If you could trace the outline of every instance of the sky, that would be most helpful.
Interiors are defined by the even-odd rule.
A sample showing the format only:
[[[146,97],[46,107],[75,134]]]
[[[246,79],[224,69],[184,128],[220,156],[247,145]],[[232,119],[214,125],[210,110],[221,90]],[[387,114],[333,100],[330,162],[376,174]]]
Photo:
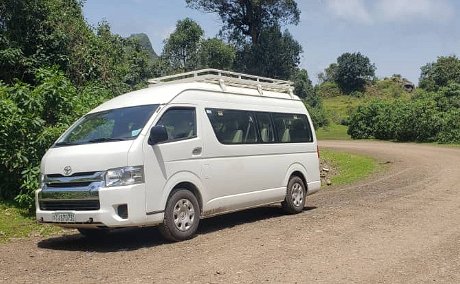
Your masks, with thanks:
[[[420,73],[420,67],[436,60],[438,56],[460,55],[460,1],[454,0],[296,0],[301,13],[300,21],[297,26],[290,25],[285,27],[302,46],[301,67],[307,69],[312,82],[317,82],[317,74],[322,71],[331,63],[336,62],[337,57],[346,52],[359,52],[368,57],[377,66],[376,75],[381,78],[395,74],[400,74],[417,84]],[[174,29],[178,20],[188,17],[198,22],[205,32],[205,37],[213,37],[217,35],[222,25],[220,18],[214,14],[205,13],[186,7],[185,0],[87,0],[84,6],[84,15],[89,24],[94,26],[101,21],[108,21],[113,32],[126,37],[133,33],[147,33],[155,51],[160,54],[165,40]]]

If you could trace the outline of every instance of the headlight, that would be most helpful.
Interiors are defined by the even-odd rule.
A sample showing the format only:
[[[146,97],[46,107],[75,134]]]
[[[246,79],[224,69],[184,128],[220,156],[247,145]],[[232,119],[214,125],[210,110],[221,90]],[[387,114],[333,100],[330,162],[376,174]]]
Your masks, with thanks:
[[[106,172],[105,177],[105,183],[106,187],[121,186],[131,185],[135,184],[144,183],[144,173],[143,166],[135,166],[133,167],[126,167],[111,169]]]
[[[44,180],[45,176],[44,175],[40,173],[40,183],[39,188],[42,189],[43,189],[43,188],[45,184]]]

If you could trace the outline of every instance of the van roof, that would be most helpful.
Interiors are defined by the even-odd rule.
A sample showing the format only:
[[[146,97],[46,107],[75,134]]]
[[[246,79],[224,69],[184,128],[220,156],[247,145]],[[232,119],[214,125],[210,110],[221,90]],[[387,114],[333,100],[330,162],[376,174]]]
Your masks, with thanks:
[[[166,84],[154,85],[147,88],[127,93],[116,97],[102,104],[90,112],[96,112],[124,107],[151,104],[166,104],[170,102],[178,95],[187,90],[198,90],[212,92],[216,92],[216,95],[223,93],[235,95],[252,96],[288,100],[300,100],[298,97],[292,94],[272,91],[267,91],[259,89],[230,86],[215,83],[189,82],[181,83],[183,82],[171,82]]]

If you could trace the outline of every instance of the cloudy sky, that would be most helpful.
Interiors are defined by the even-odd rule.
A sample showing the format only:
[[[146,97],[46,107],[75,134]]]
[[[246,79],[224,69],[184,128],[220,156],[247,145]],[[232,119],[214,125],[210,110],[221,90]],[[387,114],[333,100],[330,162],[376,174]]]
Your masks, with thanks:
[[[390,76],[395,73],[401,74],[414,82],[418,81],[421,66],[429,62],[435,61],[438,56],[447,55],[460,55],[460,1],[454,0],[297,0],[301,13],[301,19],[299,25],[286,27],[301,44],[304,50],[301,66],[307,69],[312,80],[316,81],[316,75],[345,52],[360,52],[369,57],[376,66],[378,77]],[[207,37],[215,37],[221,26],[221,21],[216,15],[203,13],[187,8],[184,0],[92,0],[86,2],[84,9],[85,16],[90,24],[95,25],[102,20],[109,21],[113,31],[123,36],[143,32],[148,35],[156,52],[161,53],[163,42],[174,29],[177,20],[189,17],[198,22],[205,31]]]

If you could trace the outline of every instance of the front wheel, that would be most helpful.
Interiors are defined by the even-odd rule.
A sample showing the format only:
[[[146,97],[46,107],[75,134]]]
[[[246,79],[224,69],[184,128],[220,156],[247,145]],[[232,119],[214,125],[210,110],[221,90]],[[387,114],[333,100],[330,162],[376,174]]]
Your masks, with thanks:
[[[302,212],[304,208],[305,204],[306,191],[305,186],[303,181],[300,177],[296,176],[292,176],[289,181],[287,186],[287,190],[285,199],[282,203],[282,206],[285,211],[290,214],[294,214]]]
[[[200,217],[200,210],[197,199],[193,193],[184,189],[176,190],[169,199],[166,206],[163,223],[159,227],[161,233],[167,240],[174,241],[181,241],[192,238],[198,228]]]

